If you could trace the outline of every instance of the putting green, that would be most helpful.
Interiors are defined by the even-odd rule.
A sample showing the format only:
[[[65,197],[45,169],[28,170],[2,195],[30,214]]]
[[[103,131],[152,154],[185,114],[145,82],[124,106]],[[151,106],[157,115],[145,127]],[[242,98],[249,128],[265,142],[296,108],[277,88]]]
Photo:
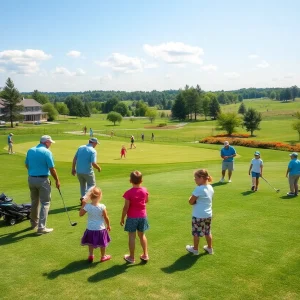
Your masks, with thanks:
[[[150,143],[137,143],[136,149],[129,149],[130,145],[125,143],[127,150],[126,159],[120,159],[120,151],[122,146],[122,142],[118,141],[103,140],[96,148],[98,155],[98,163],[142,164],[174,163],[183,162],[214,160],[220,160],[220,152],[217,150],[207,149],[194,147],[171,145],[165,145]],[[78,147],[83,144],[81,140],[57,140],[57,142],[50,147],[56,161],[71,162]],[[14,144],[14,152],[26,154],[28,149],[38,144],[34,142],[26,142],[28,143]]]

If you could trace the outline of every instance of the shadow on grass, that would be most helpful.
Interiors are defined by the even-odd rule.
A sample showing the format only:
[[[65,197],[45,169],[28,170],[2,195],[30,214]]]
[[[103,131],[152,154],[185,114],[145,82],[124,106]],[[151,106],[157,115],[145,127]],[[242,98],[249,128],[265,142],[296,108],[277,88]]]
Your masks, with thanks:
[[[39,235],[37,235],[35,231],[32,231],[33,230],[29,227],[27,228],[17,232],[0,235],[0,245],[5,245],[10,244],[21,241],[26,238],[31,237],[39,237]],[[20,234],[30,231],[32,232],[27,234],[21,235]]]
[[[43,276],[45,276],[49,279],[51,280],[56,278],[61,275],[65,275],[74,273],[88,268],[92,268],[96,266],[96,264],[92,264],[90,263],[86,260],[80,260],[78,261],[72,262],[66,266],[61,269],[57,270],[54,270],[49,273],[43,273]]]
[[[65,213],[65,209],[63,206],[62,208],[54,209],[49,211],[49,215],[52,214],[54,214]],[[79,211],[80,207],[79,203],[78,205],[71,206],[67,207],[67,210],[70,211],[76,210]]]
[[[180,257],[171,265],[167,267],[161,268],[162,271],[169,274],[172,273],[179,271],[184,271],[192,267],[197,261],[201,257],[205,255],[207,255],[207,253],[202,253],[197,256],[198,255],[192,255],[189,253],[186,254]]]
[[[245,191],[241,193],[243,196],[247,196],[251,194],[255,194],[254,193],[253,191]]]
[[[98,282],[102,280],[108,279],[122,274],[125,273],[128,268],[130,268],[146,264],[145,262],[141,261],[140,263],[136,264],[130,264],[126,263],[121,265],[115,265],[110,268],[99,272],[93,275],[88,278],[88,282]]]
[[[284,200],[295,200],[296,197],[297,199],[297,196],[288,196],[287,195],[279,197]]]
[[[212,184],[213,187],[225,185],[228,183],[226,182],[217,182]]]

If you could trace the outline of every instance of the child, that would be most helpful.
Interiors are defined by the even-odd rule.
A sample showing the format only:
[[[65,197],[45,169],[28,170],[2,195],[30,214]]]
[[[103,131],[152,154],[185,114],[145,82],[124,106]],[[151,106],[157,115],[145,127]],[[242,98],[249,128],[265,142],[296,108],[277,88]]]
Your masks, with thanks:
[[[251,160],[251,163],[249,169],[249,176],[252,169],[252,185],[251,190],[253,191],[257,191],[258,189],[259,181],[259,177],[262,177],[263,163],[262,159],[260,157],[260,152],[258,151],[257,150],[254,154],[255,158]]]
[[[132,188],[126,191],[123,196],[125,203],[123,209],[120,225],[123,226],[125,216],[127,215],[124,231],[128,231],[129,237],[129,250],[130,254],[125,254],[124,259],[129,263],[134,263],[135,261],[134,255],[135,249],[135,245],[136,231],[137,233],[143,250],[143,254],[139,257],[143,261],[148,261],[149,259],[147,245],[147,240],[144,232],[149,228],[147,217],[146,208],[146,204],[148,201],[148,192],[145,187],[141,187],[142,179],[142,173],[138,171],[133,171],[130,175],[130,183],[132,184]]]
[[[102,191],[98,187],[94,186],[95,187],[91,187],[84,197],[82,201],[82,205],[78,216],[83,216],[88,212],[88,221],[87,228],[81,240],[81,246],[88,245],[89,247],[89,252],[88,261],[93,263],[94,257],[94,249],[100,247],[101,256],[100,263],[111,259],[111,256],[105,254],[107,245],[110,241],[110,237],[108,233],[111,229],[110,224],[105,205],[100,203],[102,196]],[[90,199],[92,203],[86,203]]]
[[[211,222],[212,214],[212,200],[214,192],[212,186],[207,183],[212,182],[212,178],[205,169],[201,169],[194,172],[194,179],[197,185],[189,199],[189,204],[193,205],[192,220],[192,225],[193,245],[187,245],[186,248],[187,251],[195,255],[199,255],[198,247],[199,247],[199,238],[205,236],[207,243],[203,248],[209,255],[214,253],[212,246]]]
[[[127,151],[125,145],[123,145],[121,149],[121,160],[124,155],[124,158],[126,158],[126,153]]]

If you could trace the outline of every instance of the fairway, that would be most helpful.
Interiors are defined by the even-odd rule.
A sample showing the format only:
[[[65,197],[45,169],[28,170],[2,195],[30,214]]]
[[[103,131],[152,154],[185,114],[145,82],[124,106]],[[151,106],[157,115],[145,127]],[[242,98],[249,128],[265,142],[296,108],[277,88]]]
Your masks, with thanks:
[[[217,150],[206,149],[194,147],[175,145],[165,145],[150,143],[136,143],[136,149],[131,149],[129,144],[125,145],[127,149],[126,159],[120,159],[120,150],[123,145],[121,141],[102,140],[96,148],[98,155],[98,163],[125,164],[155,164],[164,163],[187,162],[211,160],[220,160],[220,152]],[[51,146],[51,150],[56,160],[54,161],[71,162],[78,147],[84,144],[83,141],[77,140],[57,140],[57,142]],[[28,143],[15,144],[15,152],[26,154],[27,150],[36,145],[36,142],[26,142]]]

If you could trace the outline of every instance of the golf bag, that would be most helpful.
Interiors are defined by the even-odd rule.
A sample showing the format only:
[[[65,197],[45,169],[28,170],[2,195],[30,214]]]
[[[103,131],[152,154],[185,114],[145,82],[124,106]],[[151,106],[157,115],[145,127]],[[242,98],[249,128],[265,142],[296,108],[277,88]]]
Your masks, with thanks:
[[[17,221],[21,221],[26,218],[26,219],[30,219],[31,205],[30,203],[23,204],[19,205],[13,202],[13,199],[8,197],[3,193],[0,196],[0,218],[4,217],[3,218],[8,225],[15,225]]]

